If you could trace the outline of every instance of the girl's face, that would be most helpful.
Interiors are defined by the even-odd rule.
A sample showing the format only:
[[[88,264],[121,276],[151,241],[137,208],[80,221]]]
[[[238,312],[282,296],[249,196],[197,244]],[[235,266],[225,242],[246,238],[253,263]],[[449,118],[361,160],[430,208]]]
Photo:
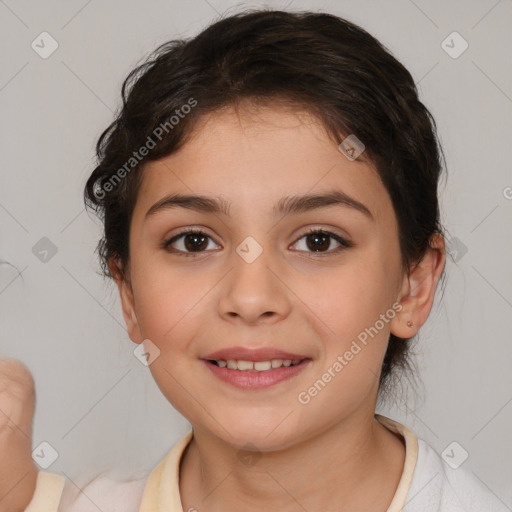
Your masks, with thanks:
[[[262,109],[257,112],[225,110],[202,119],[192,138],[178,153],[147,164],[130,228],[130,286],[118,281],[129,335],[136,344],[149,339],[161,352],[149,367],[164,396],[195,426],[239,448],[249,441],[262,451],[286,448],[351,418],[374,415],[380,372],[390,332],[411,337],[415,331],[404,331],[400,301],[410,285],[402,270],[396,218],[390,198],[376,171],[367,164],[347,159],[314,118],[279,108]],[[206,359],[215,352],[236,347],[282,351],[306,359],[299,366],[241,374],[240,370],[214,367]],[[161,202],[176,195],[205,196],[209,202],[191,201],[181,204]],[[339,203],[299,198],[338,194]],[[230,211],[213,213],[208,206],[222,200]],[[267,354],[254,360],[286,359]],[[177,236],[189,229],[205,234]],[[235,376],[236,382],[226,380],[219,375]],[[307,234],[310,228],[325,234]]]

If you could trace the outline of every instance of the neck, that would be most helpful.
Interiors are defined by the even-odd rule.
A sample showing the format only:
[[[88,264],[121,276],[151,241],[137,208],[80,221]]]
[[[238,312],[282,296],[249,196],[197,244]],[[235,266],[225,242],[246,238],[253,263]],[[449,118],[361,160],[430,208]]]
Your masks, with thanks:
[[[239,511],[241,506],[248,512],[265,510],[296,511],[298,506],[308,510],[335,509],[343,512],[364,509],[384,510],[391,502],[402,473],[405,457],[405,447],[402,440],[379,423],[371,412],[356,414],[317,434],[284,450],[262,453],[260,458],[253,464],[243,465],[237,457],[239,450],[205,430],[194,427],[194,437],[183,455],[180,470],[180,493],[184,510],[195,509],[199,511],[218,512]]]

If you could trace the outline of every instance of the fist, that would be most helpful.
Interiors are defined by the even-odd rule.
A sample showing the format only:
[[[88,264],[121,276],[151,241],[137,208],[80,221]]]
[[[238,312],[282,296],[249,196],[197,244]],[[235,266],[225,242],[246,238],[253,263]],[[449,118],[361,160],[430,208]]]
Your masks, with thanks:
[[[38,469],[32,458],[32,431],[35,408],[35,385],[32,375],[25,365],[16,359],[0,359],[0,512],[21,512],[28,506],[35,491]]]

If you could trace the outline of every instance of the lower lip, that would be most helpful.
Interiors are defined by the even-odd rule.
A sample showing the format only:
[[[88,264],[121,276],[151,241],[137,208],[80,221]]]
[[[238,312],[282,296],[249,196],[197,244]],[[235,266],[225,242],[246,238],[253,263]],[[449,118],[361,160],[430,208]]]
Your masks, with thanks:
[[[286,380],[298,374],[306,368],[312,359],[304,359],[298,365],[286,367],[283,366],[279,368],[261,372],[257,371],[244,371],[228,369],[227,367],[222,368],[206,360],[202,360],[214,375],[220,379],[236,387],[244,389],[261,389],[269,387]]]

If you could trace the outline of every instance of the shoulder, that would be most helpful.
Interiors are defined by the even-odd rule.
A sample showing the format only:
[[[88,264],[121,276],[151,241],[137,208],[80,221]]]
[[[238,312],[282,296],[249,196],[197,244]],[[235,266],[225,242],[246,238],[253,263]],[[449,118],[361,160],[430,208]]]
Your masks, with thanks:
[[[100,475],[81,488],[76,488],[63,495],[58,511],[71,512],[96,512],[100,510],[103,512],[138,512],[147,478],[146,476],[141,478],[127,479],[118,479],[110,475]]]
[[[423,439],[418,439],[418,458],[404,508],[404,512],[483,512],[506,512],[510,509],[488,488],[476,477],[466,469],[459,467],[455,469],[448,465]]]

